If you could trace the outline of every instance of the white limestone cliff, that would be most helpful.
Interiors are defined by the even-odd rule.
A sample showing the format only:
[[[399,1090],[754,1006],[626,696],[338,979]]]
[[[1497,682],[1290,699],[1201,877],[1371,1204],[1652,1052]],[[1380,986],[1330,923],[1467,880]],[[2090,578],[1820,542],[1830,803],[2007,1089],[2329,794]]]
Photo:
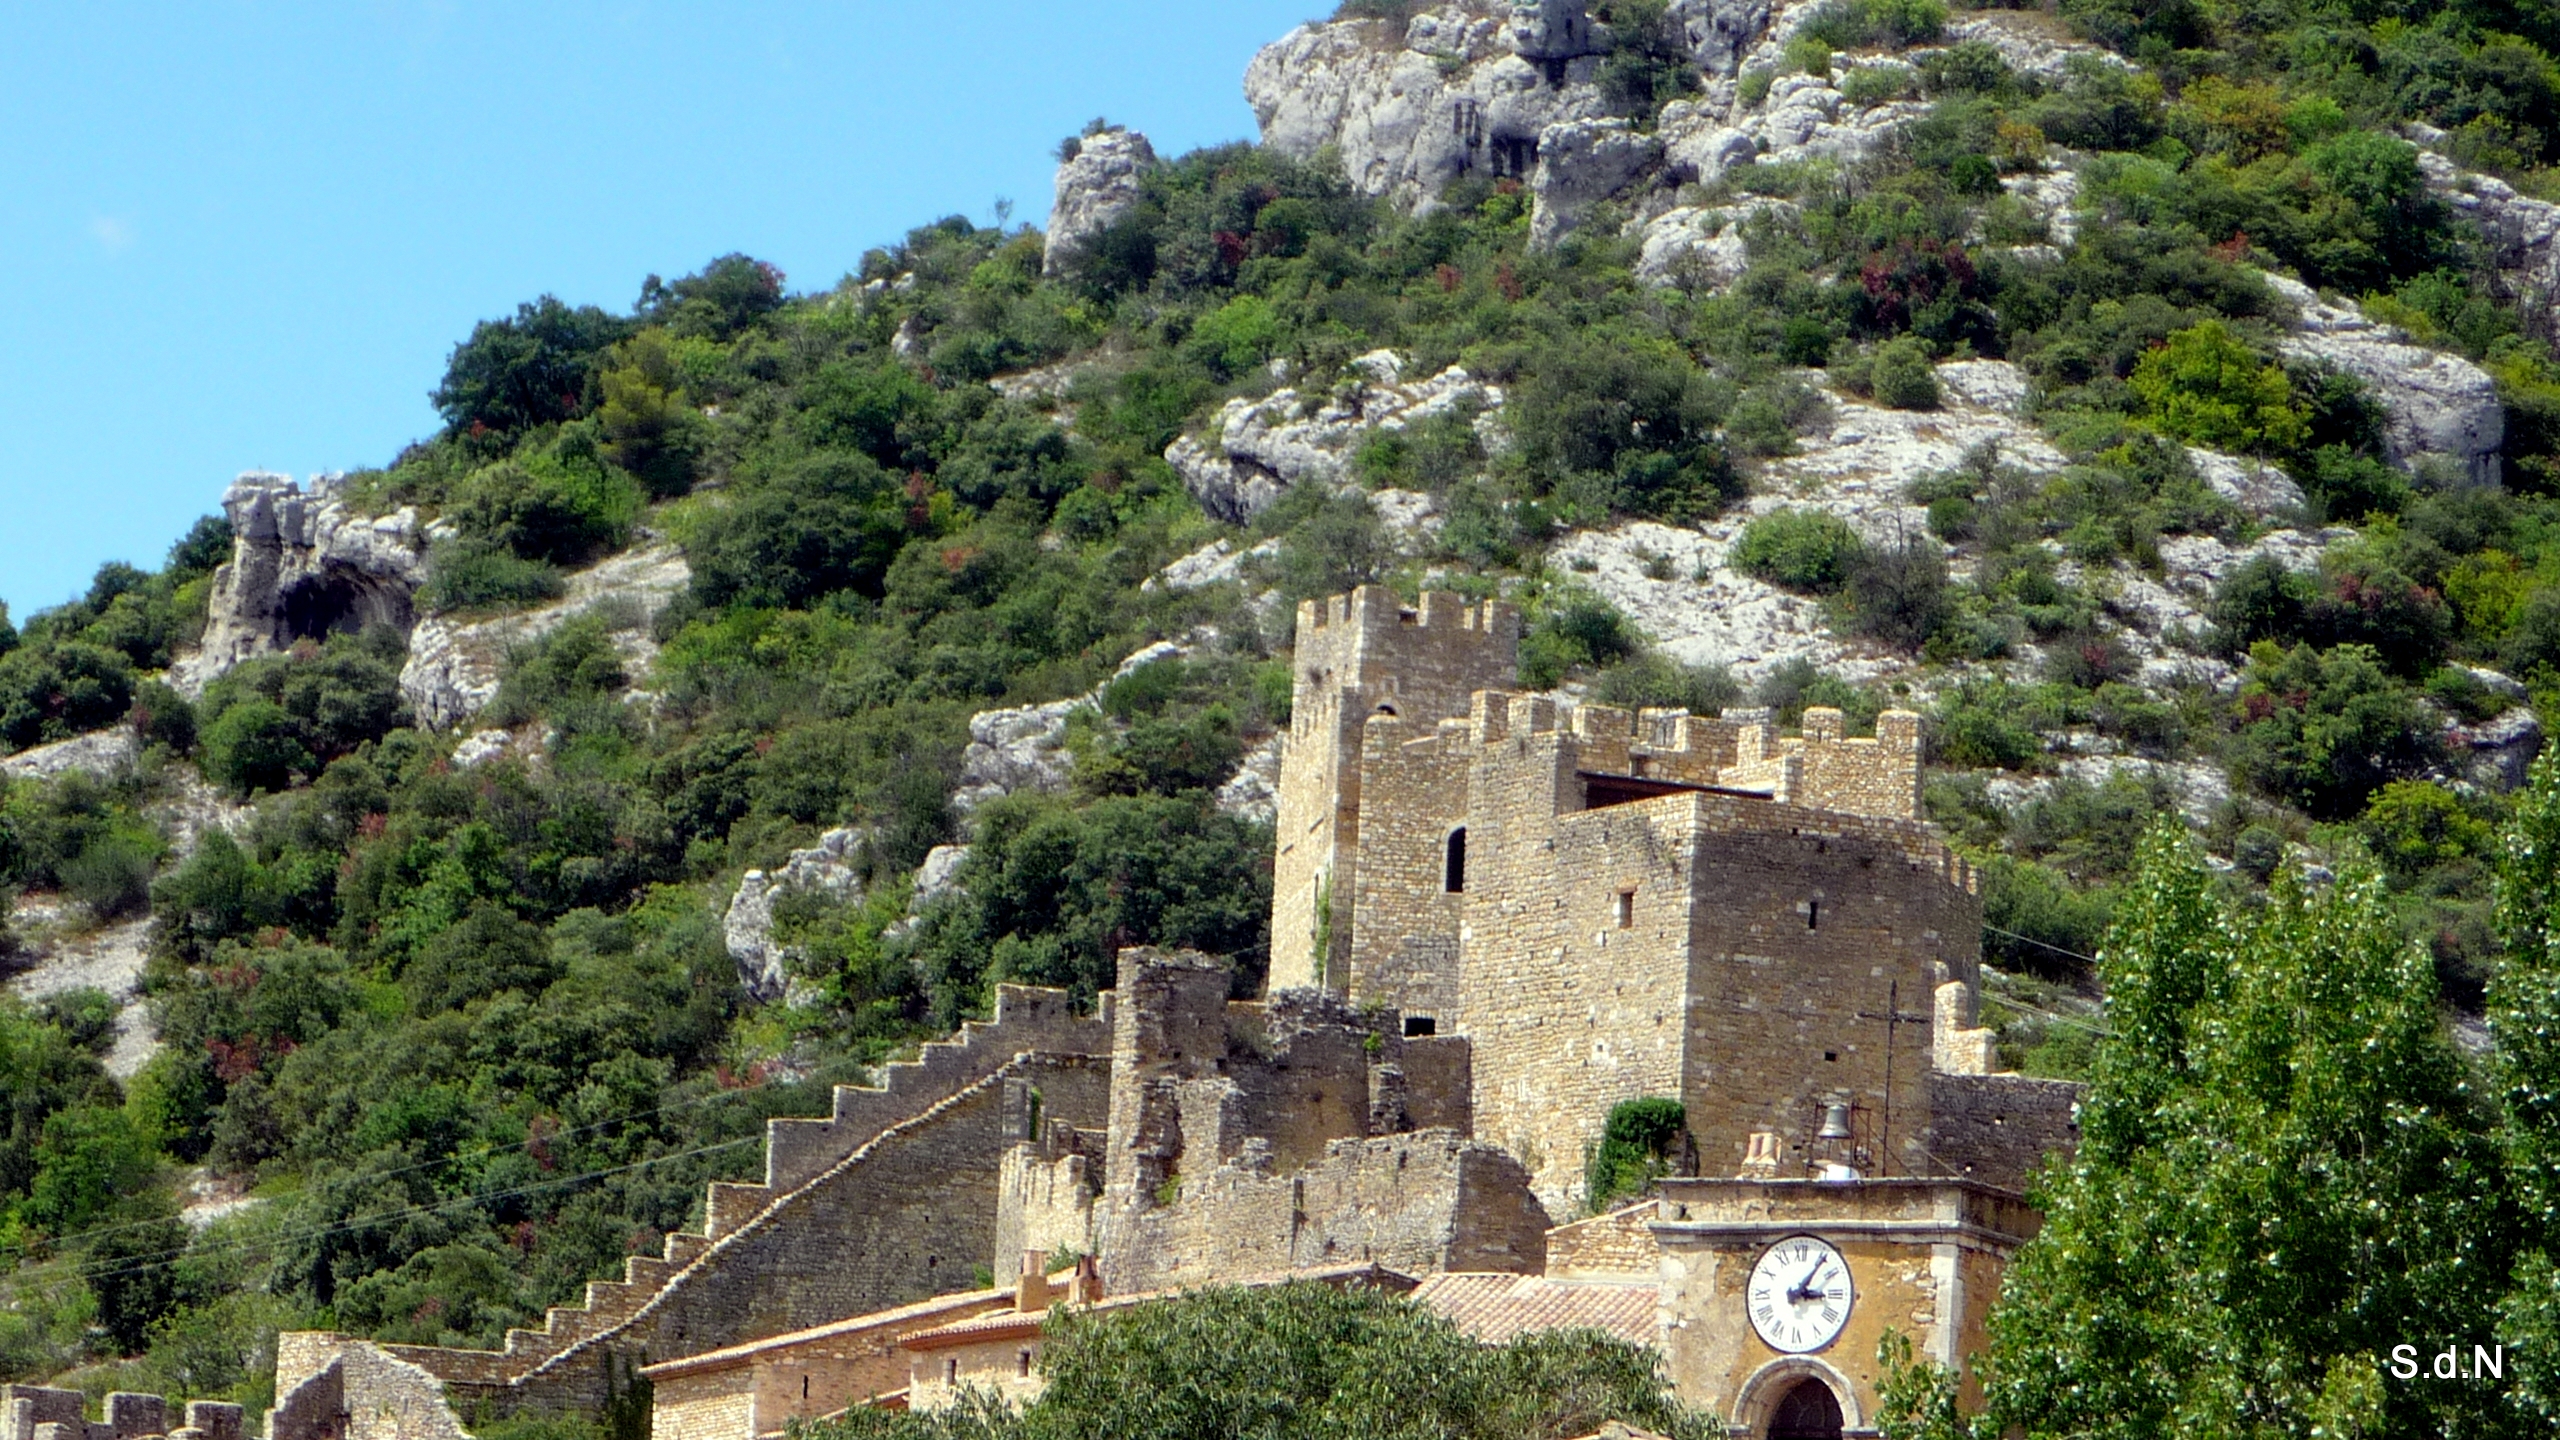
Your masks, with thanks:
[[[285,475],[250,470],[231,482],[221,502],[235,533],[233,559],[214,573],[207,626],[197,652],[172,666],[171,682],[183,692],[197,696],[211,680],[243,661],[285,650],[297,640],[382,624],[406,632],[413,621],[413,594],[426,577],[429,529],[409,507],[379,518],[357,514],[343,499],[342,476],[326,474],[313,477],[307,490]]]

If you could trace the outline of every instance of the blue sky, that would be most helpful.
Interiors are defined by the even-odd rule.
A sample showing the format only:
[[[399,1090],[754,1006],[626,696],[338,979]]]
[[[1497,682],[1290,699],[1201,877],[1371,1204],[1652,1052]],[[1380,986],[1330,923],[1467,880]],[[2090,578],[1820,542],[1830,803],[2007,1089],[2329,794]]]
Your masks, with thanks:
[[[242,468],[307,473],[383,462],[436,424],[426,396],[470,324],[541,294],[626,309],[650,272],[672,278],[732,250],[778,263],[796,290],[829,287],[869,248],[949,212],[990,223],[998,196],[1014,200],[1016,220],[1045,221],[1055,141],[1098,113],[1146,131],[1163,154],[1254,133],[1238,80],[1254,49],[1330,6],[1323,0],[984,0],[934,4],[394,3],[84,3],[13,7],[0,29],[0,327],[0,596],[18,616],[77,594],[103,560],[158,565],[168,546]]]

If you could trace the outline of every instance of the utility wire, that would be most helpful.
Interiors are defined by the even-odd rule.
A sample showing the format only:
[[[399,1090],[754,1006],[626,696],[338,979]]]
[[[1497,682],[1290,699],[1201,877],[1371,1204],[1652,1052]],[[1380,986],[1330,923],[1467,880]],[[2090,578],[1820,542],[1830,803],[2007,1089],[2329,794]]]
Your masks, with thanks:
[[[274,1244],[374,1226],[457,1207],[483,1204],[565,1185],[643,1169],[658,1164],[733,1149],[743,1145],[763,1143],[763,1136],[748,1136],[625,1164],[557,1177],[501,1191],[469,1195],[338,1222],[203,1247],[189,1246],[118,1259],[123,1262],[114,1266],[82,1267],[74,1271],[86,1280],[125,1273],[183,1255],[209,1253]]]
[[[702,1107],[725,1100],[758,1093],[784,1081],[770,1077],[749,1085],[720,1090],[689,1100],[678,1101],[552,1133],[546,1139],[566,1139],[653,1116]],[[370,1172],[375,1178],[386,1178],[435,1167],[468,1163],[512,1151],[517,1146],[492,1146],[466,1154],[458,1153],[441,1158],[419,1161],[386,1170]],[[144,1220],[97,1227],[50,1239],[48,1243],[62,1247],[87,1242],[97,1237],[158,1225],[162,1220]]]

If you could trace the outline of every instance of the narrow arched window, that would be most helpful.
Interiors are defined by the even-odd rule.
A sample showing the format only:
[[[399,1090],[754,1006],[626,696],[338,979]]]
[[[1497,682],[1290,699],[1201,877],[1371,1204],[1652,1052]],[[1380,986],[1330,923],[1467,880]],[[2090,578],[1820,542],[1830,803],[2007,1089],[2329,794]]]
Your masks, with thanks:
[[[1465,888],[1466,862],[1466,831],[1463,826],[1451,831],[1447,842],[1444,878],[1444,889],[1449,893],[1462,893]]]

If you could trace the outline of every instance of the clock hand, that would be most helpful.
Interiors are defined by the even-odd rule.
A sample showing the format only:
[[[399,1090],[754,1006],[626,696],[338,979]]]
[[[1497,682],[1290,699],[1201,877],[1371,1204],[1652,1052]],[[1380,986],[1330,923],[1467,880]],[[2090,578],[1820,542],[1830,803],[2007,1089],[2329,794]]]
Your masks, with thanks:
[[[1822,1262],[1818,1261],[1802,1280],[1788,1291],[1786,1297],[1790,1303],[1821,1298],[1823,1293],[1812,1288],[1813,1281],[1823,1268]]]

